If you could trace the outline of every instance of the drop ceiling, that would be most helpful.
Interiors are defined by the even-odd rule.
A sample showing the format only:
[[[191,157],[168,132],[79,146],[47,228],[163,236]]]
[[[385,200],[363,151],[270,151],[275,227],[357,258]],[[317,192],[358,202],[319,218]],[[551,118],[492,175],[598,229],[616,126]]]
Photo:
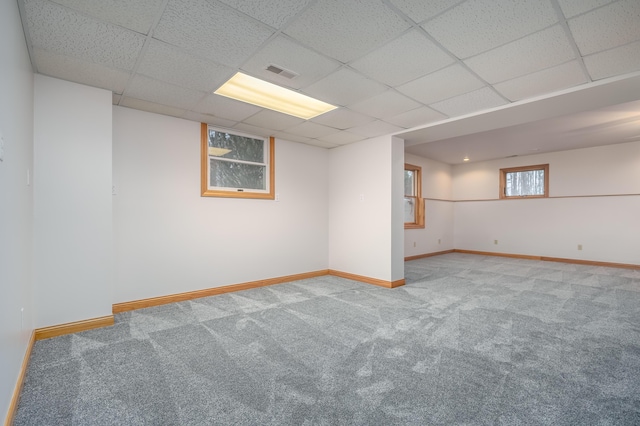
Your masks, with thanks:
[[[629,100],[629,90],[618,99],[610,97],[587,111],[578,96],[566,103],[556,96],[604,87],[611,81],[635,85],[640,67],[640,0],[379,0],[357,1],[333,0],[143,0],[115,1],[93,0],[18,0],[26,39],[34,72],[113,91],[113,104],[212,124],[218,127],[330,148],[382,135],[395,134],[407,140],[407,150],[455,165],[473,146],[487,158],[558,149],[558,144],[539,142],[541,135],[560,142],[571,138],[570,148],[631,140],[636,129],[640,135],[638,96]],[[238,71],[257,77],[339,106],[336,110],[307,121],[215,95],[213,91]],[[555,99],[554,117],[533,116],[529,121],[551,120],[545,135],[535,134],[540,125],[527,125],[522,118],[500,121],[512,110]],[[267,70],[270,65],[294,73],[293,79]],[[475,141],[455,128],[476,129]],[[624,103],[624,118],[608,109]],[[601,136],[612,128],[616,139]],[[629,132],[618,132],[623,119]],[[596,131],[597,137],[576,137]],[[571,122],[573,134],[562,125]]]

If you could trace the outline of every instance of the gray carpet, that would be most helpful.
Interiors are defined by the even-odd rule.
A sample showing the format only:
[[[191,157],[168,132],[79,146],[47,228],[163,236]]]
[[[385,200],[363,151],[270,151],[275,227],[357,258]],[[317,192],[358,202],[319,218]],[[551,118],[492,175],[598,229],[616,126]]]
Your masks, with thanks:
[[[117,315],[115,326],[36,342],[14,425],[320,425],[343,424],[372,425],[538,425],[640,425],[640,271],[460,254],[449,254],[406,263],[407,286],[389,290],[329,276],[151,308]]]

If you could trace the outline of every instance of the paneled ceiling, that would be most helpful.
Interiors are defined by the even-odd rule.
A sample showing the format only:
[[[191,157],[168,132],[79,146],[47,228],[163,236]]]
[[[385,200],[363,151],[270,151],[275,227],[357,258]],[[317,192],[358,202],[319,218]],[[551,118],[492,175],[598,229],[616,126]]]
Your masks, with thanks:
[[[450,122],[479,112],[502,109],[557,92],[590,87],[596,83],[640,71],[640,0],[625,0],[243,0],[18,0],[34,72],[112,91],[114,104],[212,124],[224,128],[330,148],[385,134],[409,135],[413,146],[436,141],[412,130],[418,127]],[[336,110],[307,121],[215,95],[213,91],[239,70],[341,107]],[[432,150],[422,154],[454,164],[457,157]],[[271,64],[297,74],[292,80],[266,70]],[[453,139],[447,134],[439,139]],[[498,148],[495,155],[505,154]]]

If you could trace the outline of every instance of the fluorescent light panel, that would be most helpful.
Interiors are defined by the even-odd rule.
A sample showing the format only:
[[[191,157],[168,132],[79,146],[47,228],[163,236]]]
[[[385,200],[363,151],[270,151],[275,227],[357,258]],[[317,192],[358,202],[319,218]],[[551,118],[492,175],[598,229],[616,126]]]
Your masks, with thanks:
[[[296,92],[256,78],[238,72],[230,79],[214,92],[216,94],[294,116],[304,119],[309,119],[337,108],[336,106],[329,104]]]

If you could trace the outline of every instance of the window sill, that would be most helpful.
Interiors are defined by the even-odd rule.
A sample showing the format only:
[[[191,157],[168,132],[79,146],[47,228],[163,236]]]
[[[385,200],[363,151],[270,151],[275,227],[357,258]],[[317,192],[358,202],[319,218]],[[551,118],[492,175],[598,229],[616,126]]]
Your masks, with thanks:
[[[406,229],[424,229],[425,227],[425,225],[415,224],[405,224],[404,227]]]

